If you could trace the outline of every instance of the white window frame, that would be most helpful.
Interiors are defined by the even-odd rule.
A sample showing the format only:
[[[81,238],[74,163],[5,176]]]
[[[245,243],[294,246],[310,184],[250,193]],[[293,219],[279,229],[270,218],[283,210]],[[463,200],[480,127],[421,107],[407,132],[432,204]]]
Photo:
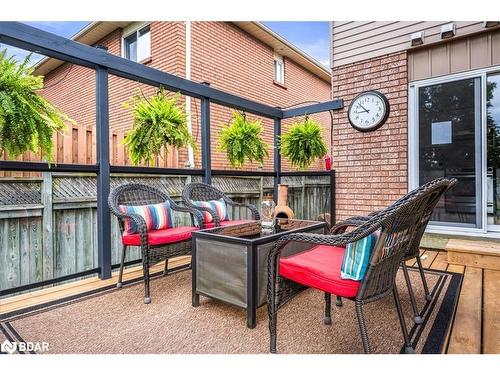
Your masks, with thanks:
[[[135,61],[139,63],[150,58],[152,54],[151,51],[151,22],[135,22],[125,28],[122,34],[121,41],[121,55],[123,58],[127,58],[127,50],[126,43],[125,39],[131,35],[136,33],[137,40],[137,44],[139,40],[139,31],[148,26],[150,27],[149,34],[150,32],[149,55],[139,60]]]
[[[273,64],[274,76],[274,81],[280,84],[284,85],[285,83],[285,67],[284,60],[283,56],[276,54],[274,54]],[[277,65],[281,65],[281,77],[278,77],[277,72]]]
[[[479,78],[481,85],[480,89],[481,135],[481,189],[483,213],[481,223],[481,228],[470,228],[455,226],[435,225],[429,224],[427,228],[426,232],[440,234],[462,234],[471,236],[475,236],[495,238],[500,238],[499,228],[494,228],[487,225],[487,150],[486,97],[486,82],[488,74],[500,73],[500,65],[496,65],[485,68],[479,69],[409,82],[408,87],[408,189],[410,191],[418,187],[419,183],[418,178],[419,174],[418,167],[419,154],[418,153],[418,90],[420,87],[451,82],[464,79]]]

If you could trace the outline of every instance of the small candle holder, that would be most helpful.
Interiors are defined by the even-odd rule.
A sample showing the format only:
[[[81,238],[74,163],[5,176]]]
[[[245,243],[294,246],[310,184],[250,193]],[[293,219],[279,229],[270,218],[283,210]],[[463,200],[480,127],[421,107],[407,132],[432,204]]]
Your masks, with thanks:
[[[261,227],[263,233],[271,233],[274,231],[275,223],[275,211],[276,205],[271,196],[268,195],[263,198],[261,205]]]

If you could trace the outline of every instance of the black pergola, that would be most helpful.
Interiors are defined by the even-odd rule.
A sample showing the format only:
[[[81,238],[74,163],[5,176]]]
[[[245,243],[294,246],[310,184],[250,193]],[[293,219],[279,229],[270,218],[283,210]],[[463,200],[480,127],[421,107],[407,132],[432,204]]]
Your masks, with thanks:
[[[44,172],[76,172],[97,174],[97,220],[98,242],[98,268],[65,277],[40,282],[28,286],[33,288],[97,272],[102,279],[110,278],[112,269],[111,258],[110,216],[107,201],[110,191],[110,173],[189,175],[202,176],[204,182],[211,183],[212,175],[229,176],[273,176],[275,189],[282,176],[331,176],[330,197],[330,212],[333,223],[335,215],[335,200],[334,171],[286,172],[281,171],[281,157],[278,146],[278,141],[281,134],[281,120],[303,115],[342,109],[344,105],[341,99],[284,110],[254,101],[170,74],[111,54],[105,50],[86,45],[16,22],[0,22],[0,43],[49,56],[67,62],[87,67],[96,70],[96,118],[97,140],[97,164],[92,165],[76,164],[62,164],[52,165],[42,162],[0,161],[0,170],[9,171]],[[117,166],[110,165],[109,134],[109,113],[108,80],[109,74],[157,87],[161,87],[201,100],[201,149],[202,169],[182,169],[147,167]],[[254,171],[211,170],[210,112],[211,103],[240,110],[274,120],[274,172]],[[16,289],[27,289],[25,286]],[[16,292],[10,289],[9,293]],[[4,290],[0,295],[6,294]]]

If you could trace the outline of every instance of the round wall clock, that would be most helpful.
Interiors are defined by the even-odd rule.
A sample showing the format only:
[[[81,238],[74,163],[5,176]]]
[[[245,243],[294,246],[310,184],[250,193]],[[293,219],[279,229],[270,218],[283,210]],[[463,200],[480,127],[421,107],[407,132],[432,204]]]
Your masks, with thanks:
[[[386,122],[390,110],[389,103],[385,95],[377,91],[366,91],[356,96],[350,104],[348,111],[348,118],[351,125],[356,130],[364,132],[376,130]]]

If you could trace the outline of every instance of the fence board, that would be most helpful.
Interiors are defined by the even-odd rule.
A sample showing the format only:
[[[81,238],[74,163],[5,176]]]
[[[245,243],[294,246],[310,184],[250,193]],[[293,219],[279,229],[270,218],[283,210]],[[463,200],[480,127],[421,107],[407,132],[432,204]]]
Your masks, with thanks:
[[[56,262],[55,276],[57,277],[71,274],[76,272],[76,259],[75,236],[75,210],[66,210],[55,213],[55,224],[57,241],[56,250]]]
[[[43,262],[42,239],[42,223],[41,218],[36,217],[30,219],[30,242],[31,246],[30,261],[30,282],[35,282],[43,280]]]
[[[7,239],[6,243],[7,251],[7,260],[6,264],[7,282],[7,286],[14,286],[20,283],[20,275],[19,270],[20,266],[19,247],[19,242],[18,238],[19,232],[19,219],[15,219],[13,220],[8,220],[6,224],[7,234]]]
[[[20,261],[20,265],[19,269],[20,275],[20,284],[26,284],[30,282],[30,236],[29,223],[27,218],[19,219],[19,239]]]

